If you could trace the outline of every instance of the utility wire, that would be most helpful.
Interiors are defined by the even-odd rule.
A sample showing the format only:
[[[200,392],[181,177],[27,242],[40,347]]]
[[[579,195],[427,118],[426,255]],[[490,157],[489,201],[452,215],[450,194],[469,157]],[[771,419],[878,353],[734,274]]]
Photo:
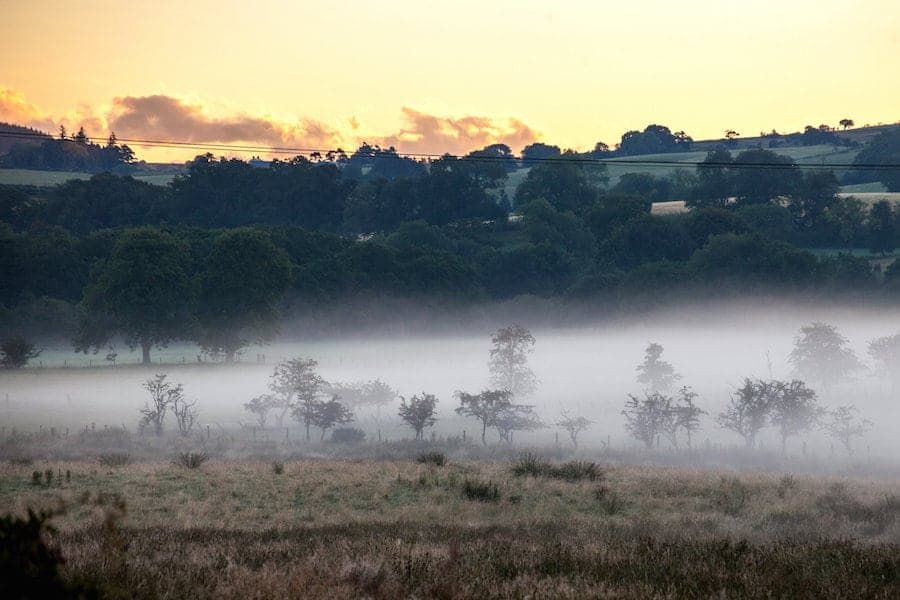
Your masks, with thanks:
[[[667,159],[646,160],[623,158],[601,158],[566,156],[541,158],[516,156],[489,156],[395,152],[376,155],[372,158],[436,160],[443,158],[479,162],[492,162],[553,163],[589,165],[616,165],[658,167],[680,166],[685,167],[776,170],[797,168],[819,170],[838,169],[871,170],[875,171],[900,169],[900,163],[783,163],[779,162],[737,163],[722,161],[683,161]],[[348,156],[342,149],[328,149],[304,147],[287,147],[198,142],[133,138],[116,138],[117,142],[133,144],[142,147],[174,149],[185,149],[267,153],[268,154],[313,155],[325,156],[329,153]],[[0,132],[0,137],[40,140],[59,140],[46,134],[21,132]],[[106,142],[108,138],[85,136],[85,142]]]

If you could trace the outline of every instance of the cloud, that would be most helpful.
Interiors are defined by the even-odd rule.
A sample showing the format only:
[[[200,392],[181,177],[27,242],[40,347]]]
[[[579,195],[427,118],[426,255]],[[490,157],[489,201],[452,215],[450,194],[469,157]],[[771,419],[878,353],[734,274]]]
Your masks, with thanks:
[[[292,124],[279,122],[266,118],[240,114],[221,117],[210,116],[201,107],[168,95],[152,95],[148,96],[128,96],[115,98],[107,117],[108,127],[122,138],[134,138],[185,141],[199,143],[233,143],[238,142],[278,146],[332,147],[340,142],[341,137],[338,131],[321,122],[306,118]]]
[[[17,90],[0,87],[0,122],[4,122],[32,127],[53,133],[57,126],[56,121],[37,107],[27,101],[23,93]]]
[[[434,116],[405,106],[402,110],[406,125],[394,134],[368,140],[383,146],[393,146],[402,152],[419,153],[443,153],[462,154],[495,143],[503,143],[508,145],[515,151],[537,140],[538,134],[523,122],[513,118],[502,120],[476,116],[466,116],[458,118]]]

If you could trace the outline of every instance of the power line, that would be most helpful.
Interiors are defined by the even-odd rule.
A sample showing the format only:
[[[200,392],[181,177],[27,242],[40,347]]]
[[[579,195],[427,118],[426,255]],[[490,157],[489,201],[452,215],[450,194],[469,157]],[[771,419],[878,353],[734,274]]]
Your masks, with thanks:
[[[484,162],[560,163],[565,164],[660,167],[678,166],[683,167],[746,169],[789,170],[794,168],[820,170],[846,169],[879,171],[900,169],[900,163],[793,163],[770,162],[752,163],[737,163],[722,161],[684,161],[665,159],[646,160],[623,158],[599,158],[576,156],[547,157],[543,158],[515,156],[481,156],[427,153],[396,152],[387,154],[379,154],[373,158],[435,160],[446,158],[465,161]],[[256,152],[269,154],[312,155],[348,155],[342,150],[305,147],[288,147],[199,142],[134,138],[116,138],[117,142],[133,144],[142,147],[172,149],[188,149],[214,151]],[[42,140],[55,140],[59,139],[45,134],[22,132],[0,132],[0,137]],[[85,136],[85,142],[106,142],[107,138]]]

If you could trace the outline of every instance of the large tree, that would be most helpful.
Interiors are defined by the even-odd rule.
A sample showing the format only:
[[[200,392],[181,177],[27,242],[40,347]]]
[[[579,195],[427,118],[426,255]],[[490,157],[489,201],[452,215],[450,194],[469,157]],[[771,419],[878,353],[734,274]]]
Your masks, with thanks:
[[[131,348],[141,347],[143,364],[151,363],[150,351],[155,346],[164,346],[174,340],[189,338],[193,327],[193,311],[194,287],[187,273],[187,250],[184,244],[171,235],[158,229],[148,227],[126,231],[117,241],[111,255],[84,292],[83,304],[86,314],[80,333],[75,342],[76,350],[87,352],[91,347],[96,351],[105,346],[112,335],[120,334]]]
[[[533,351],[536,340],[527,328],[515,324],[497,330],[491,337],[492,347],[490,351],[489,367],[491,374],[491,383],[499,389],[508,391],[516,397],[527,396],[533,392],[537,385],[537,379],[528,365],[528,357]]]
[[[232,362],[237,351],[254,341],[263,341],[275,334],[278,315],[278,303],[290,284],[291,264],[288,255],[275,246],[266,233],[251,229],[237,229],[224,232],[214,242],[202,273],[198,305],[199,343],[206,351],[223,354],[226,362]]]
[[[832,325],[820,322],[816,322],[802,327],[794,342],[794,348],[790,354],[789,361],[797,372],[803,379],[820,383],[827,389],[863,367],[854,352],[848,346],[848,340]]]

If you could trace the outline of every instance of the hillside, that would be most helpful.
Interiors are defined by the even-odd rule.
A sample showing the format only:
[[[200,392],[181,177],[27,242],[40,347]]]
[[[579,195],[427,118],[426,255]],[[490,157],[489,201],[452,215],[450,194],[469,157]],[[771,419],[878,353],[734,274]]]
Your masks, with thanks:
[[[51,136],[39,130],[13,124],[0,122],[0,155],[7,153],[12,146],[19,144],[36,144],[44,138],[51,139]],[[32,137],[30,136],[41,136],[43,137]],[[30,137],[19,137],[21,136],[28,136]]]

